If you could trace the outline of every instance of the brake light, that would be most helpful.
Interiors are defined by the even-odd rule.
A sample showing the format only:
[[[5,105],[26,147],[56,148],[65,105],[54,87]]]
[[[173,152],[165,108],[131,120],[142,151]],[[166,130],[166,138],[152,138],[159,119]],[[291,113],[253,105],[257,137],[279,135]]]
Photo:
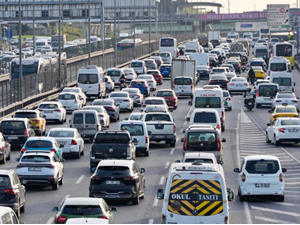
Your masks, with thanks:
[[[246,86],[250,85],[248,83],[244,83],[245,87]]]
[[[65,223],[67,221],[67,217],[60,215],[56,218],[56,222],[59,223]]]
[[[28,137],[29,136],[29,132],[26,128],[25,130],[24,133],[25,134],[23,135]]]
[[[175,123],[173,127],[174,133],[176,133],[177,129]]]
[[[222,139],[218,138],[218,151],[221,151],[221,140]]]
[[[229,97],[225,99],[227,100],[225,101],[230,101],[232,99]]]
[[[61,110],[60,109],[56,109],[53,111],[57,112],[61,112]]]
[[[78,84],[77,84],[74,86],[78,87]]]
[[[141,106],[144,108],[147,106],[145,105]]]
[[[78,103],[77,98],[76,100],[75,98],[74,103]]]
[[[186,151],[187,151],[187,138],[185,136],[183,144],[183,150]]]
[[[142,97],[140,95],[136,94],[134,95],[137,96],[138,98]]]
[[[145,138],[146,145],[148,143],[148,139],[150,138],[146,137]]]
[[[82,95],[79,95],[80,98],[82,98]]]
[[[130,100],[126,99],[127,100],[123,100],[123,102],[130,102]]]
[[[221,126],[219,124],[215,127],[219,130],[221,130]]]
[[[3,149],[4,148],[0,147],[0,151],[3,151]]]
[[[35,123],[39,123],[40,120],[38,119],[32,119],[34,120],[30,120]]]
[[[285,133],[285,129],[283,128],[278,129],[279,132]]]
[[[72,145],[77,145],[77,141],[73,139],[72,140]]]
[[[17,168],[26,167],[25,165],[19,164],[18,163]]]
[[[274,102],[281,102],[281,100],[277,100]]]
[[[107,110],[114,111],[116,110],[112,107],[108,107]]]
[[[234,83],[230,83],[229,86],[234,86]]]
[[[299,101],[295,100],[292,100],[293,103],[297,103]]]
[[[22,148],[21,151],[21,153],[24,153],[28,150],[26,148]]]
[[[18,193],[11,189],[4,189],[3,192],[14,195],[18,195]]]
[[[131,180],[131,181],[135,180],[135,177],[131,176],[132,177],[125,177],[122,179],[127,180]]]
[[[49,151],[56,153],[57,151],[57,150],[53,148]]]
[[[55,166],[51,164],[50,165],[46,165],[45,167],[50,168],[54,168]]]
[[[279,181],[282,182],[283,182],[283,173],[280,173],[279,177]]]
[[[97,218],[106,219],[110,219],[106,216],[104,215]]]
[[[245,182],[246,180],[246,176],[244,172],[242,175],[242,182]]]
[[[257,91],[256,96],[257,97],[259,97],[259,91]]]

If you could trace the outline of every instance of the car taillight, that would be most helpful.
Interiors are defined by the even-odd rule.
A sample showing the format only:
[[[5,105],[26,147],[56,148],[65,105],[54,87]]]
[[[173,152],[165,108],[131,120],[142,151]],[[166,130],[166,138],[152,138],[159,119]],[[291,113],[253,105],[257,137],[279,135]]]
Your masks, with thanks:
[[[45,167],[50,168],[54,168],[55,166],[51,164],[50,165],[46,165]]]
[[[285,133],[285,129],[283,128],[278,129],[279,132]]]
[[[187,138],[184,138],[183,146],[183,150],[186,151],[187,151]]]
[[[77,84],[74,86],[78,87],[78,84]]]
[[[246,176],[244,172],[242,175],[242,182],[245,182],[246,180]]]
[[[131,176],[132,177],[125,177],[122,179],[127,180],[131,180],[131,181],[135,180],[135,177]]]
[[[295,100],[292,100],[293,103],[297,103],[299,101]]]
[[[72,145],[77,145],[77,141],[73,139],[72,140]]]
[[[56,222],[59,223],[65,223],[67,221],[67,217],[60,215],[56,218]]]
[[[250,85],[248,83],[244,83],[245,87],[246,86]]]
[[[283,182],[283,173],[280,173],[279,177],[279,181],[282,182]]]
[[[25,130],[24,133],[25,134],[23,135],[28,137],[29,136],[29,132],[26,128]]]
[[[57,150],[53,148],[49,151],[56,153],[57,151]]]
[[[26,148],[22,148],[21,151],[21,153],[24,153],[28,150]]]
[[[4,189],[3,192],[14,195],[18,195],[18,193],[11,189]]]
[[[53,111],[57,112],[61,112],[61,110],[60,109],[56,109]]]
[[[110,219],[106,216],[104,215],[97,218],[106,219]]]
[[[80,98],[82,98],[82,95],[79,95]]]
[[[277,100],[274,102],[281,102],[281,100]]]
[[[221,148],[222,145],[221,140],[222,139],[218,138],[218,151],[221,151],[222,146]]]
[[[26,165],[18,164],[17,167],[18,168],[26,167]]]
[[[174,131],[174,135],[176,133],[177,129],[175,124],[174,124],[173,129]]]
[[[232,99],[229,97],[228,97],[224,100],[229,101]]]
[[[111,111],[115,111],[116,110],[112,107],[108,107],[107,110]]]
[[[256,96],[257,97],[259,97],[259,91],[257,91]]]
[[[219,124],[215,127],[219,130],[221,130],[221,126]]]
[[[141,106],[144,108],[147,106],[145,105]]]
[[[145,137],[145,142],[147,145],[149,138],[148,137]]]
[[[39,111],[43,111],[43,109],[38,109]]]
[[[78,102],[75,98],[74,103],[78,103]]]

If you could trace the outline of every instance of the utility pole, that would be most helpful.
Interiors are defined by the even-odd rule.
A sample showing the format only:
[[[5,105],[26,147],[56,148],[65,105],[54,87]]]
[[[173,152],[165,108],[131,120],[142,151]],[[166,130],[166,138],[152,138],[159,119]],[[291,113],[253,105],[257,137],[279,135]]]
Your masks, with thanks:
[[[117,64],[117,59],[116,44],[116,0],[114,0],[114,66],[118,65]]]
[[[91,35],[91,13],[90,0],[88,0],[88,36],[89,34],[88,39],[88,64],[91,65],[91,39],[90,41]]]
[[[230,13],[230,0],[228,0],[228,13]]]
[[[59,34],[58,32],[59,38],[59,54],[58,59],[59,57],[58,61],[59,65],[58,63],[58,71],[59,69],[58,74],[59,74],[58,79],[58,88],[61,88],[61,75],[62,77],[61,71],[62,73],[61,66],[61,0],[59,0],[59,22],[58,20],[59,28]]]
[[[172,25],[173,21],[173,8],[172,10],[173,6],[173,1],[171,0],[170,9],[170,28],[171,32],[169,33],[171,33],[171,37],[173,37],[173,25],[172,27],[173,23]]]
[[[134,0],[134,26],[133,24],[134,30],[134,43],[133,54],[133,58],[136,59],[136,12],[137,14],[136,5],[136,0]]]
[[[61,5],[62,15],[61,13],[62,21],[62,38],[64,35],[64,17],[63,12],[64,10],[63,9],[64,7],[63,0],[61,0]],[[63,51],[64,47],[62,44],[62,49]]]
[[[22,32],[21,15],[21,0],[19,0],[18,10],[19,28],[19,44],[18,42],[19,50],[19,91],[20,101],[22,101],[22,108],[23,106],[23,93],[22,89],[23,85],[23,74],[22,57]]]
[[[147,0],[149,1],[149,10],[148,14],[149,18],[149,55],[151,52],[151,24],[152,26],[151,21],[151,0]]]
[[[105,19],[104,4],[105,1],[103,0],[99,0],[101,1],[100,5],[101,19],[101,38],[102,48],[103,58],[104,58],[105,42]]]
[[[35,0],[33,0],[33,53],[35,53],[36,48],[35,33]]]

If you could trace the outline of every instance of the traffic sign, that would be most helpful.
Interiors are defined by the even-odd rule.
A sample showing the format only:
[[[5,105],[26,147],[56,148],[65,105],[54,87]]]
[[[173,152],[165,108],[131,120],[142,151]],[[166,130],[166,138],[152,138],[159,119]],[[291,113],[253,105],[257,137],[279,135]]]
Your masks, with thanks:
[[[289,4],[270,4],[268,5],[267,6],[267,18],[268,26],[274,26],[289,25],[290,21],[290,8]]]

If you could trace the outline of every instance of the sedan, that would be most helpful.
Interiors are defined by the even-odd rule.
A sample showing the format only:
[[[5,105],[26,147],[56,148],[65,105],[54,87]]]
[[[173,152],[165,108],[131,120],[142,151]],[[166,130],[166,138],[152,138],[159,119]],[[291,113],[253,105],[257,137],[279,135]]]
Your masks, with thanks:
[[[223,90],[223,97],[225,105],[225,109],[229,110],[230,112],[232,109],[232,98],[230,94],[227,90]]]
[[[131,113],[131,114],[129,118],[129,120],[141,120],[143,115],[143,113],[139,112],[135,112]]]
[[[97,106],[98,105],[90,106],[92,105],[83,107],[84,110],[93,110],[97,111],[101,125],[102,128],[104,128],[108,129],[110,125],[110,119],[109,115],[104,107],[105,106],[99,106],[101,105]]]
[[[49,101],[40,103],[37,109],[41,112],[42,116],[42,117],[46,119],[46,121],[57,121],[61,123],[62,125],[65,121],[66,123],[66,111],[62,104],[59,102],[52,101]]]
[[[133,68],[124,68],[123,70],[125,74],[125,78],[127,82],[129,82],[133,80],[135,80],[139,77],[138,76]]]
[[[122,92],[128,92],[131,98],[133,99],[135,107],[136,106],[141,106],[144,100],[144,97],[140,90],[137,88],[124,88],[123,87]]]
[[[272,104],[272,109],[274,110],[276,106],[281,105],[291,105],[295,106],[298,111],[299,111],[299,104],[298,99],[294,93],[292,92],[279,92],[281,93],[277,93]]]
[[[169,112],[168,106],[167,108],[165,105],[147,105],[144,110],[143,112],[145,113],[154,112],[161,112],[165,113]]]
[[[156,63],[158,68],[163,64],[163,61],[161,57],[159,56],[150,56],[150,59],[154,59]]]
[[[131,81],[131,82],[129,86],[129,88],[138,88],[141,92],[141,93],[147,97],[150,95],[150,87],[147,81],[145,80],[135,80]]]
[[[149,85],[151,90],[154,91],[155,91],[157,87],[157,83],[153,76],[154,75],[145,74],[141,74],[143,75],[139,75],[138,79],[141,80],[145,80],[147,81]]]
[[[76,128],[51,128],[49,132],[48,133],[47,137],[51,137],[55,139],[59,144],[63,146],[62,149],[64,157],[65,156],[74,156],[79,159],[81,155],[84,155],[84,141],[78,132]]]
[[[210,72],[210,67],[205,65],[199,65],[201,66],[197,66],[198,80],[203,79],[209,79],[210,74],[211,70]]]
[[[119,120],[120,116],[120,110],[118,106],[116,105],[115,100],[111,99],[97,99],[92,102],[93,107],[94,106],[103,106],[106,110],[110,117],[110,120],[116,122]]]
[[[0,135],[0,164],[5,164],[6,162],[6,160],[10,160],[11,156],[11,146],[7,139],[6,138],[1,132]]]
[[[209,85],[219,85],[221,88],[226,89],[227,89],[227,86],[228,80],[226,76],[227,75],[221,74],[215,74],[217,75],[212,75],[210,76]]]
[[[72,111],[81,109],[83,104],[79,97],[79,94],[75,93],[60,93],[57,99],[64,107],[65,108],[67,112],[72,112]]]
[[[134,105],[133,101],[130,97],[129,93],[121,91],[117,92],[116,91],[111,93],[110,92],[109,99],[113,99],[118,106],[119,106],[120,110],[123,110],[131,112],[133,111]]]
[[[162,85],[163,83],[163,76],[161,74],[160,70],[156,69],[154,70],[147,70],[147,74],[149,74],[153,75],[154,79],[156,80],[157,84]]]
[[[157,65],[154,59],[145,59],[144,61],[146,65],[148,71],[148,69],[151,70],[149,69],[153,70],[157,69]]]
[[[267,124],[266,137],[266,142],[268,143],[272,143],[276,145],[278,145],[283,142],[290,142],[297,143],[297,145],[300,141],[300,119],[298,118],[291,118],[283,117],[281,118],[277,118],[274,122],[270,123]]]
[[[159,67],[161,68],[159,69],[161,73],[164,78],[169,78],[171,75],[171,71],[172,65],[170,64],[163,64]]]
[[[252,66],[252,68],[255,74],[255,78],[258,79],[265,79],[265,73],[262,67],[260,66]],[[247,77],[249,80],[249,74],[248,72]]]
[[[281,117],[299,117],[299,114],[295,106],[291,105],[290,106],[286,105],[279,105],[275,107],[274,111],[271,116],[270,120],[271,124],[276,118]]]
[[[106,90],[106,92],[110,92],[114,91],[115,85],[114,81],[113,80],[110,76],[105,76]]]
[[[80,87],[73,87],[71,88],[64,88],[62,92],[67,93],[76,93],[78,94],[81,101],[82,101],[82,105],[86,105],[87,98],[85,94]]]
[[[230,94],[234,92],[247,92],[247,91],[249,88],[249,84],[246,79],[247,78],[241,77],[234,77],[236,78],[232,78],[230,82],[229,82],[227,86],[227,90],[228,90]]]
[[[156,97],[161,97],[165,99],[167,104],[169,107],[173,107],[175,110],[178,106],[178,98],[176,94],[173,90],[169,89],[161,89],[157,92]]]

